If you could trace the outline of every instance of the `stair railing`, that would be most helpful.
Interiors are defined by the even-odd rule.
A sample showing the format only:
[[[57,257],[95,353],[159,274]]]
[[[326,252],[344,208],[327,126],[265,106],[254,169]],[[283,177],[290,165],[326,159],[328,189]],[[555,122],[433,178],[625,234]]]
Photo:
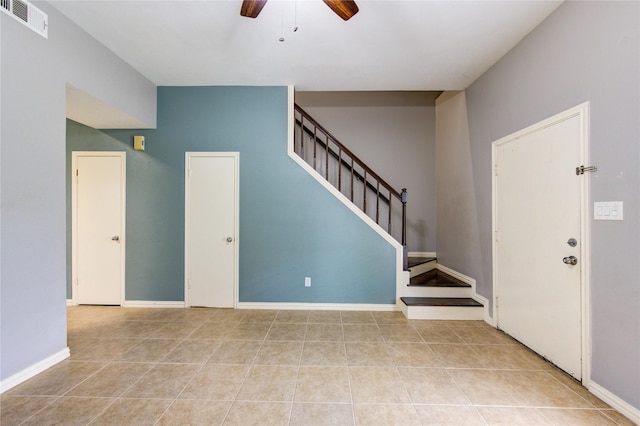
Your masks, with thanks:
[[[406,215],[407,189],[397,191],[347,148],[336,138],[299,106],[295,103],[295,118],[296,128],[294,134],[294,151],[337,189],[346,196],[366,214],[403,245],[403,266],[407,270]]]

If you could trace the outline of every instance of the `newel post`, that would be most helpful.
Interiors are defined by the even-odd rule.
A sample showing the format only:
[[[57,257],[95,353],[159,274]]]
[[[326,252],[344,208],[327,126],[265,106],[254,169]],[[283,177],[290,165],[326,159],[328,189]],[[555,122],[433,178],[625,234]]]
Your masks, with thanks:
[[[408,269],[408,254],[406,233],[407,229],[406,222],[406,205],[408,197],[406,188],[403,188],[401,193],[402,211],[402,235],[403,257],[403,269],[406,270]]]

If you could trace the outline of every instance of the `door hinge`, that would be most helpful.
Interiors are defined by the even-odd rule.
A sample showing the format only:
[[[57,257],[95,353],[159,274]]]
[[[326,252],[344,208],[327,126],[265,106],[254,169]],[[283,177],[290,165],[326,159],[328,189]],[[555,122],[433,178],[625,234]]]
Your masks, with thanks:
[[[576,173],[576,175],[581,175],[585,173],[586,172],[593,172],[597,171],[597,166],[586,166],[583,165],[576,167],[575,171]]]
[[[76,177],[80,176],[79,175],[79,171],[80,170],[76,169]]]
[[[499,242],[499,233],[496,229],[495,233],[494,238],[495,236],[495,241],[498,242]]]
[[[496,165],[498,164],[494,165],[494,172],[495,176],[498,176],[498,165]]]

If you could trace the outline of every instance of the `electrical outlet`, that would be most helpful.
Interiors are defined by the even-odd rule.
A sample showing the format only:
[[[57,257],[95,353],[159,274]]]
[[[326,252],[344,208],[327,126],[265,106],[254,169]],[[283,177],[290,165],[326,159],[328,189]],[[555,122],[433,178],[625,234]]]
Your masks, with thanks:
[[[311,277],[305,277],[305,282],[304,280],[305,287],[310,287],[311,285]]]

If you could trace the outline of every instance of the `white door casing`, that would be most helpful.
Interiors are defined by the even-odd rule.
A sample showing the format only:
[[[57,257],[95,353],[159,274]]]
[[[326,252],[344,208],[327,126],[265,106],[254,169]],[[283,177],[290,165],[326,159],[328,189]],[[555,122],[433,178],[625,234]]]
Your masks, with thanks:
[[[236,307],[238,296],[238,266],[239,152],[186,152],[185,160],[185,306]]]
[[[589,379],[589,307],[588,279],[589,275],[588,188],[588,174],[577,175],[575,169],[581,165],[588,165],[588,102],[497,141],[493,142],[493,218],[494,296],[495,318],[497,326],[584,383]],[[578,262],[575,266],[564,264],[563,257],[575,256]],[[569,238],[575,238],[578,244],[572,248],[568,243]]]
[[[122,152],[72,152],[72,304],[81,304],[122,305],[124,301],[125,265],[126,185],[126,154]]]

